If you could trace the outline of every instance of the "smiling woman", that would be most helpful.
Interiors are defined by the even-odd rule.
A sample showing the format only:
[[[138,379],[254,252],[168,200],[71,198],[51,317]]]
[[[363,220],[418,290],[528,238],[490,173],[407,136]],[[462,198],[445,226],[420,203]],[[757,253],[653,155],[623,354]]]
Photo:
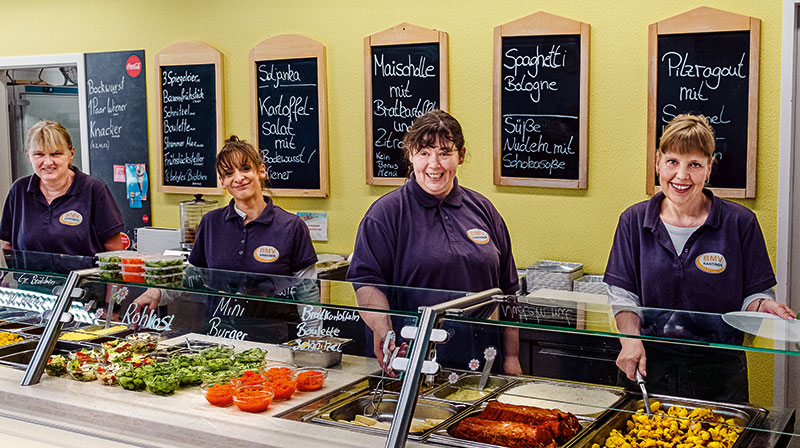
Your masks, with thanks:
[[[711,173],[715,145],[714,132],[705,116],[679,115],[668,124],[662,136],[656,157],[661,191],[648,200],[632,206],[621,215],[603,280],[609,285],[609,298],[615,309],[616,324],[622,333],[647,335],[735,345],[742,345],[743,334],[726,325],[717,315],[690,317],[685,313],[663,311],[682,310],[721,314],[741,310],[767,312],[786,319],[795,317],[795,313],[775,300],[773,287],[776,283],[762,233],[754,213],[741,205],[716,197],[704,187]],[[635,390],[634,378],[637,371],[646,376],[650,392],[729,402],[748,402],[747,364],[744,353],[733,350],[729,353],[643,342],[639,339],[622,339],[617,364],[621,371],[620,383]]]
[[[121,214],[108,188],[102,180],[85,175],[72,165],[75,152],[70,136],[61,124],[51,121],[40,121],[30,128],[26,136],[25,153],[33,168],[34,174],[16,181],[9,192],[0,223],[0,239],[7,242],[11,249],[90,256],[102,251],[122,249],[123,245],[120,233],[124,227]]]

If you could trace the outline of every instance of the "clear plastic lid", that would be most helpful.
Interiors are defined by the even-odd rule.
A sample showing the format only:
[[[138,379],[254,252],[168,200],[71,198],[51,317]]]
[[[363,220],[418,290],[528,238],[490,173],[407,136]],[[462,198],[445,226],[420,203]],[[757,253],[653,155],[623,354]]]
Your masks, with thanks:
[[[135,251],[121,250],[113,251],[101,252],[95,255],[100,262],[113,263],[119,263],[123,256],[130,256],[131,254],[138,255]]]
[[[184,257],[177,255],[147,255],[142,257],[142,261],[143,260],[146,267],[157,268],[169,267],[182,266],[184,263]]]

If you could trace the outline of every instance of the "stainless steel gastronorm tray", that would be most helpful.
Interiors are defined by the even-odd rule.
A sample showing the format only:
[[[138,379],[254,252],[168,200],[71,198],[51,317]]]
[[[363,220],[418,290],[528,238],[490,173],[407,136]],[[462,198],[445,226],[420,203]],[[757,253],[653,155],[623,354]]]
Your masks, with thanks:
[[[505,448],[497,445],[461,439],[454,436],[455,429],[462,420],[468,417],[474,417],[481,413],[486,406],[486,402],[472,408],[437,428],[428,438],[428,443],[435,443],[448,446],[474,448]],[[581,428],[576,435],[566,442],[558,446],[563,447],[572,446],[571,443],[578,440],[593,429],[598,421],[594,418],[578,417]]]
[[[32,358],[35,349],[38,343],[38,339],[28,339],[17,343],[0,347],[0,364],[23,370],[26,369]],[[66,354],[72,351],[79,350],[83,348],[90,348],[90,346],[67,341],[58,341],[54,349],[53,354]]]
[[[354,420],[356,415],[367,415],[381,422],[390,422],[396,409],[398,394],[385,393],[377,409],[377,418],[364,411],[370,404],[372,398],[371,394],[362,395],[352,400],[335,404],[328,409],[324,409],[312,418],[313,422],[321,423],[364,432],[385,436],[387,431],[371,427],[359,426],[345,422]],[[448,403],[438,400],[431,400],[420,398],[417,402],[413,418],[424,419],[443,419],[443,423],[423,432],[409,433],[408,438],[414,440],[424,439],[427,435],[446,423],[450,419],[467,409],[467,406],[462,404]]]
[[[607,409],[617,409],[619,405],[627,395],[624,389],[619,387],[604,386],[540,378],[532,378],[520,381],[502,390],[497,398],[502,398],[502,394],[512,394],[515,388],[529,384],[537,384],[561,388],[565,393],[568,389],[572,396],[585,398],[587,394],[596,391],[600,391],[616,396],[613,401],[605,403],[577,403],[578,398],[571,398],[560,392],[552,396],[547,397],[541,396],[529,396],[534,400],[539,400],[541,404],[530,404],[542,408],[551,409],[555,408],[567,412],[571,412],[579,418],[590,419],[598,419],[607,413]],[[593,412],[579,412],[580,407],[591,409]]]
[[[461,376],[455,383],[445,383],[429,391],[422,395],[426,398],[442,400],[449,402],[472,404],[478,403],[485,400],[514,383],[512,379],[500,376],[489,376],[484,390],[485,394],[481,397],[473,400],[454,400],[447,397],[461,390],[478,390],[481,375],[477,374],[469,374]]]
[[[765,409],[744,404],[729,404],[660,395],[650,395],[651,401],[660,401],[662,409],[667,409],[672,406],[678,406],[686,408],[690,411],[696,408],[710,408],[715,414],[728,419],[732,419],[740,426],[751,428],[758,428],[766,417],[769,412]],[[570,447],[590,447],[595,443],[603,447],[606,439],[614,428],[626,433],[626,423],[630,417],[632,412],[644,408],[643,400],[638,396],[632,396],[619,407],[624,411],[612,412],[609,418],[595,427],[596,428]],[[752,436],[753,431],[745,429],[732,447],[739,448],[747,446],[748,441]]]

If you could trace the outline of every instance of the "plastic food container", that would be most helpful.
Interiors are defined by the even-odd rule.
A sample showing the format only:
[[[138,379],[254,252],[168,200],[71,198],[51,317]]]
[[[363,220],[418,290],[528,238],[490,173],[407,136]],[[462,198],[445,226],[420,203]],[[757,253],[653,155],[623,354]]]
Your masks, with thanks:
[[[151,376],[147,376],[144,380],[148,391],[156,395],[172,395],[179,384],[179,378],[171,375],[153,375]]]
[[[150,274],[146,272],[142,275],[144,275],[144,282],[152,285],[173,286],[179,286],[182,284],[183,276],[182,272],[171,274],[167,274],[163,275],[159,274]]]
[[[270,377],[270,380],[266,387],[271,388],[275,400],[289,400],[297,389],[298,381],[295,375],[288,376]]]
[[[120,270],[120,263],[116,262],[105,262],[99,261],[96,263],[101,270]]]
[[[297,390],[304,391],[314,391],[320,389],[323,385],[328,374],[326,369],[319,367],[306,367],[297,370]]]
[[[137,264],[120,264],[122,273],[123,272],[138,273],[144,273],[143,265]]]
[[[144,268],[144,272],[150,274],[158,275],[173,274],[179,274],[183,273],[184,269],[183,265],[177,266],[153,267],[145,265]]]
[[[142,254],[132,251],[126,251],[125,254],[120,255],[120,264],[127,264],[132,265],[136,264],[143,265]]]
[[[101,269],[98,275],[101,279],[104,279],[114,281],[122,281],[123,279],[120,269],[114,270],[103,270]]]
[[[99,262],[108,263],[120,263],[123,256],[129,256],[132,254],[136,254],[136,252],[123,250],[119,250],[117,251],[112,251],[97,253],[96,256]]]
[[[128,282],[139,283],[143,283],[145,282],[144,278],[144,274],[142,273],[124,272],[123,270],[122,275],[123,281]]]
[[[264,374],[271,380],[276,378],[283,377],[290,377],[295,375],[297,371],[297,367],[293,364],[287,363],[270,363],[265,366]]]
[[[174,255],[147,255],[142,257],[145,267],[160,268],[172,266],[182,266],[184,262],[184,258],[182,256]]]

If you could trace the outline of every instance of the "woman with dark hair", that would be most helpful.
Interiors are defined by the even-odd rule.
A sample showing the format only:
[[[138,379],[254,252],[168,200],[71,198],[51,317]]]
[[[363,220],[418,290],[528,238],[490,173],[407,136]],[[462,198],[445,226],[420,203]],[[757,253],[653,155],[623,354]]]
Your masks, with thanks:
[[[503,219],[487,198],[458,184],[457,169],[464,161],[466,150],[462,129],[457,120],[444,111],[435,110],[416,119],[406,134],[403,142],[404,154],[412,166],[406,184],[376,200],[364,216],[359,228],[352,261],[347,277],[350,282],[470,292],[477,292],[496,287],[508,294],[514,294],[518,288],[518,278],[511,248],[510,236]],[[518,332],[514,329],[507,329],[501,338],[499,331],[487,340],[476,332],[494,333],[482,327],[454,329],[454,336],[450,342],[437,348],[439,361],[465,369],[470,358],[482,355],[484,349],[493,346],[498,349],[498,365],[508,374],[521,374],[518,356]],[[429,306],[442,301],[442,296],[434,293],[384,290],[374,286],[356,285],[358,306],[368,308],[416,311],[419,306]],[[372,350],[382,364],[384,338],[389,330],[399,332],[401,323],[385,314],[362,313],[363,318],[376,337],[372,337]],[[483,307],[476,313],[480,317],[489,317],[495,307]]]
[[[263,191],[266,187],[266,167],[258,151],[250,144],[231,135],[217,156],[216,169],[222,186],[232,197],[228,205],[205,214],[198,227],[195,242],[188,260],[195,267],[213,269],[203,276],[204,283],[212,289],[235,293],[240,292],[259,295],[274,296],[293,284],[293,280],[280,281],[279,277],[261,275],[292,276],[296,278],[316,278],[315,266],[317,259],[308,228],[299,217],[280,208]],[[160,304],[161,290],[151,289],[134,301],[137,305],[152,308]],[[249,317],[262,317],[270,312],[263,310],[249,310]],[[290,319],[297,319],[296,307],[287,305],[288,313],[294,315]],[[271,337],[273,343],[286,341],[286,336]]]
[[[772,288],[776,283],[762,233],[755,214],[741,205],[718,198],[709,190],[704,188],[711,174],[715,144],[714,132],[705,116],[677,115],[665,128],[657,151],[656,168],[661,190],[649,200],[631,206],[620,217],[604,278],[609,287],[609,295],[619,330],[625,334],[643,335],[735,345],[742,344],[743,334],[728,326],[717,315],[704,313],[724,313],[743,310],[770,313],[785,319],[794,318],[795,312],[776,300]],[[633,389],[636,371],[647,377],[648,389],[652,392],[729,402],[748,401],[748,390],[746,358],[743,351],[709,350],[689,345],[644,342],[640,339],[623,338],[617,364],[621,371],[620,381]],[[685,313],[670,310],[696,311],[701,313]]]

